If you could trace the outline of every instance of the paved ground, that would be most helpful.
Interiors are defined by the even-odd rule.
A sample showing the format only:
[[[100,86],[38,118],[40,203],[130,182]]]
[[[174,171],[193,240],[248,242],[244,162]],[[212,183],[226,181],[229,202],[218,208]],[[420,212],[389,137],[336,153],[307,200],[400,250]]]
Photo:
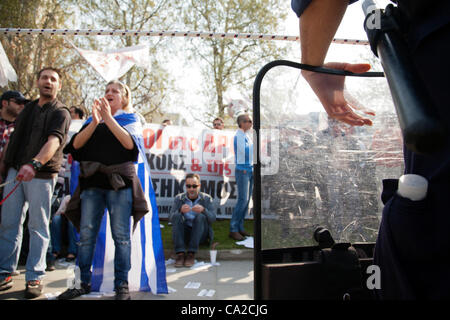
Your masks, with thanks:
[[[249,259],[241,260],[216,260],[221,265],[212,265],[207,261],[203,260],[199,257],[196,265],[192,268],[175,268],[171,259],[167,261],[166,270],[167,281],[169,288],[169,294],[165,295],[153,295],[152,293],[140,292],[131,292],[131,298],[137,300],[253,300],[253,261]],[[61,260],[57,264],[57,269],[51,272],[47,272],[44,282],[44,287],[43,294],[34,300],[39,300],[54,299],[57,295],[65,290],[67,286],[67,281],[71,276],[70,265]],[[25,266],[19,266],[20,275],[14,276],[13,279],[14,284],[12,288],[6,291],[0,291],[0,300],[24,300],[25,278]],[[113,293],[102,295],[92,295],[89,297],[81,297],[77,299],[104,300],[114,299]]]

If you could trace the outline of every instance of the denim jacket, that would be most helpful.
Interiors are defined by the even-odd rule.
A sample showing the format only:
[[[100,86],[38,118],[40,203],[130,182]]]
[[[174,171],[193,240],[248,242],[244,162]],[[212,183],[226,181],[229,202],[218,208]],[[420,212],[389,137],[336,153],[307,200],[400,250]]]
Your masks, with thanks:
[[[200,198],[196,204],[202,205],[205,209],[202,214],[206,215],[209,226],[209,236],[210,242],[212,242],[214,234],[212,227],[212,223],[216,221],[215,207],[211,196],[200,191],[198,197]],[[187,198],[187,192],[181,193],[175,196],[174,202],[171,209],[169,216],[169,221],[171,221],[174,214],[181,211],[180,210],[184,203]]]

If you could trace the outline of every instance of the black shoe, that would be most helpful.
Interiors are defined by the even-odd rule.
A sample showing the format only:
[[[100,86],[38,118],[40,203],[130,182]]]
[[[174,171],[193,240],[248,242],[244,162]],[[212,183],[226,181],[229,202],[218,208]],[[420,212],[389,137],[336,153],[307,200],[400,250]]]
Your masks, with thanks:
[[[237,241],[241,241],[245,239],[239,232],[230,232],[229,235],[229,237]]]
[[[25,298],[28,299],[33,299],[38,297],[41,295],[43,287],[42,281],[38,280],[31,280],[27,282],[25,292]]]
[[[119,285],[115,290],[116,291],[115,300],[130,300],[131,298],[129,293],[128,284],[121,284],[123,285]]]
[[[45,270],[48,271],[54,271],[56,269],[55,264],[55,260],[52,259],[47,261],[47,266]]]
[[[73,254],[69,254],[65,259],[66,262],[72,262],[76,260],[76,258]]]
[[[91,292],[91,287],[89,284],[81,283],[80,287],[79,289],[75,288],[70,288],[57,297],[58,300],[68,300],[76,298],[83,295],[88,294]]]
[[[240,234],[245,237],[249,237],[254,236],[252,234],[248,233],[244,230],[238,232],[240,233]]]
[[[4,291],[9,289],[12,288],[13,284],[12,278],[11,274],[3,274],[1,279],[0,280],[0,291]]]

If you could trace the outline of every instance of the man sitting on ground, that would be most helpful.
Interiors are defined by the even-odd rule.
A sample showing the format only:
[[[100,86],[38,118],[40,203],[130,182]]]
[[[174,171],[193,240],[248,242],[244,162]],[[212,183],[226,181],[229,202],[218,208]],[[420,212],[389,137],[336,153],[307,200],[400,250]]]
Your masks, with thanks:
[[[213,236],[212,223],[216,220],[216,216],[211,196],[200,191],[200,178],[198,174],[187,174],[185,182],[186,192],[178,194],[175,198],[169,217],[169,219],[172,224],[172,235],[176,256],[175,267],[190,267],[194,265],[195,259],[195,254],[198,250],[200,244],[205,243],[208,239],[212,242]],[[185,247],[187,243],[187,255],[185,255]]]

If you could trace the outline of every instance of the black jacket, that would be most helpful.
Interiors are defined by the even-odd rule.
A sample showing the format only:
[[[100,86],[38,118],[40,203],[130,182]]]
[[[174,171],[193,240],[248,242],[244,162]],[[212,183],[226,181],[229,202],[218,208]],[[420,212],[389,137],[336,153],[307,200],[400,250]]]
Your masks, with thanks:
[[[97,172],[101,172],[107,175],[115,191],[125,186],[124,178],[131,180],[132,182],[132,187],[133,204],[130,214],[133,218],[133,232],[137,225],[137,224],[144,215],[149,212],[149,207],[139,179],[136,174],[135,166],[132,162],[108,166],[102,164],[98,162],[88,161],[80,162],[80,178],[91,176]],[[78,232],[80,232],[81,213],[81,191],[79,183],[76,189],[66,208],[65,215],[74,225]]]
[[[60,141],[60,146],[50,160],[36,174],[36,178],[42,178],[47,179],[57,175],[61,166],[63,158],[62,151],[66,142],[71,120],[69,109],[56,99],[54,101],[47,103],[40,107],[37,100],[32,101],[25,105],[23,110],[16,119],[15,131],[11,135],[4,161],[6,167],[13,167],[18,170],[22,165],[27,163],[38,154],[47,141],[50,135],[56,136]]]

